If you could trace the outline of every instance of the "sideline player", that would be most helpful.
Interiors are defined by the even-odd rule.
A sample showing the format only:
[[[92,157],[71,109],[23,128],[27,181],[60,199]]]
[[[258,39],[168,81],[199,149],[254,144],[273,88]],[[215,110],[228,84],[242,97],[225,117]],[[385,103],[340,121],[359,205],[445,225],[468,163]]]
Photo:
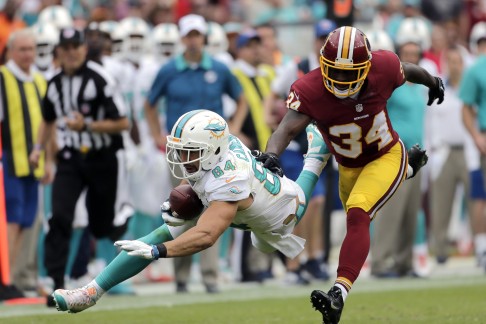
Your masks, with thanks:
[[[393,52],[381,50],[372,52],[366,35],[357,28],[345,26],[331,32],[321,50],[320,69],[313,70],[292,84],[287,101],[288,112],[269,140],[266,150],[258,159],[267,168],[275,172],[281,173],[278,157],[296,135],[314,120],[322,134],[327,146],[339,164],[339,188],[340,198],[347,214],[347,232],[341,248],[335,284],[328,293],[318,290],[312,291],[311,300],[314,307],[322,313],[324,323],[338,323],[344,306],[344,302],[368,255],[370,244],[369,225],[376,213],[395,192],[402,181],[415,175],[419,168],[426,163],[426,154],[417,146],[412,147],[408,167],[405,147],[393,129],[386,110],[386,103],[393,91],[407,81],[424,85],[429,88],[429,106],[436,98],[441,104],[444,98],[444,87],[441,79],[433,76],[417,65],[401,62]]]
[[[182,115],[176,123],[167,139],[167,160],[174,176],[178,178],[187,180],[207,208],[201,215],[198,220],[185,222],[170,215],[170,208],[164,208],[168,213],[163,214],[166,223],[143,238],[131,241],[119,241],[114,244],[130,253],[121,252],[91,283],[81,288],[72,290],[56,290],[53,295],[58,309],[62,311],[79,312],[94,305],[99,298],[113,286],[133,276],[149,265],[153,259],[191,255],[212,246],[223,232],[230,226],[252,232],[252,243],[260,250],[267,253],[278,250],[288,257],[293,258],[303,250],[305,240],[291,233],[304,214],[311,194],[320,174],[330,155],[320,133],[314,125],[308,125],[307,132],[309,146],[299,178],[295,182],[285,177],[279,177],[263,167],[237,137],[229,134],[228,126],[224,119],[216,113],[206,110],[195,110]]]

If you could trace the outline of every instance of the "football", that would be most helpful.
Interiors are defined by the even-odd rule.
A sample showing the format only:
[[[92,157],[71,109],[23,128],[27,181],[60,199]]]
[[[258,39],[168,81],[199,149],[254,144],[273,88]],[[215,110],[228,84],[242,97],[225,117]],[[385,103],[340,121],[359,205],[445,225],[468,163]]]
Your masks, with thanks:
[[[189,184],[185,184],[176,187],[172,190],[169,197],[169,201],[171,208],[173,212],[173,216],[186,220],[192,220],[200,215],[204,208],[203,204],[197,195],[193,190]]]

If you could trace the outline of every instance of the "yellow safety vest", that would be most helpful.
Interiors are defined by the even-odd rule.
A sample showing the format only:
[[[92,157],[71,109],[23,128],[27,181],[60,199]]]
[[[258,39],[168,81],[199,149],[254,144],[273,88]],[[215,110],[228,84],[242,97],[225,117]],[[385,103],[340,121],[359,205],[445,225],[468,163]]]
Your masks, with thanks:
[[[9,129],[8,138],[4,140],[10,140],[10,145],[13,163],[13,169],[15,176],[20,177],[31,175],[32,173],[28,158],[33,145],[37,139],[39,127],[42,119],[41,110],[41,102],[46,92],[47,84],[43,77],[38,73],[34,73],[34,82],[23,82],[17,79],[13,73],[6,67],[0,67],[3,78],[5,92],[4,105],[4,125]],[[38,168],[32,171],[35,177],[40,178],[44,176],[44,157],[42,154]],[[31,129],[26,129],[27,125]]]
[[[248,76],[243,73],[240,69],[235,68],[232,71],[239,81],[243,89],[243,92],[249,105],[251,117],[256,131],[259,148],[262,152],[265,148],[268,140],[271,135],[271,128],[265,123],[264,112],[263,99],[271,93],[271,82],[274,76],[274,70],[269,66],[263,66],[259,69],[264,69],[266,73],[266,76],[256,75],[255,80],[258,90],[255,87],[255,85]]]

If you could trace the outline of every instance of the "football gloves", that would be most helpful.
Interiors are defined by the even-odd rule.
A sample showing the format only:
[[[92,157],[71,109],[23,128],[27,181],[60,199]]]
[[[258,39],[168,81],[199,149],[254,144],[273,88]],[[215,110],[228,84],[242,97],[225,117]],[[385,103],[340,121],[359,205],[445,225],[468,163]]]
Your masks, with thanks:
[[[436,82],[436,83],[435,87],[429,89],[428,95],[429,97],[427,104],[429,106],[436,100],[434,99],[438,99],[437,104],[441,104],[443,102],[444,98],[444,94],[445,90],[444,85],[442,79],[438,77],[434,77]]]
[[[413,171],[413,174],[406,179],[413,178],[418,172],[422,167],[426,165],[428,161],[428,157],[425,150],[422,149],[419,144],[416,144],[410,148],[407,153],[408,155],[408,164],[412,167]]]
[[[279,160],[279,157],[274,153],[268,152],[270,153],[264,153],[258,150],[252,150],[251,153],[256,159],[258,161],[262,163],[264,168],[266,168],[280,177],[283,177],[284,173]]]
[[[165,223],[166,224],[173,227],[181,226],[185,224],[186,220],[177,217],[177,214],[171,210],[170,202],[167,199],[161,206],[161,215]]]
[[[153,250],[158,248],[154,245],[150,245],[138,240],[119,240],[114,243],[114,245],[127,252],[127,254],[131,256],[135,256],[149,260],[153,260],[157,259],[154,255],[158,255],[158,251]]]

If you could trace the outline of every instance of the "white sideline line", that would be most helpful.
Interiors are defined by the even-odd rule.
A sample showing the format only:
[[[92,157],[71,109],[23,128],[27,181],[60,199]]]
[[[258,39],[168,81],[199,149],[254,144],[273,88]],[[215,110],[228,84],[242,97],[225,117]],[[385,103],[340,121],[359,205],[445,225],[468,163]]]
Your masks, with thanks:
[[[274,280],[263,285],[251,284],[234,284],[223,286],[222,293],[215,295],[208,295],[204,291],[180,295],[169,292],[154,294],[151,288],[151,292],[135,296],[104,296],[95,307],[90,308],[87,312],[95,312],[111,310],[137,308],[138,309],[157,306],[170,307],[179,305],[254,300],[272,298],[308,297],[312,289],[321,289],[327,290],[333,282],[313,282],[308,286],[283,286]],[[482,273],[471,276],[470,274],[465,276],[441,277],[426,279],[402,279],[384,280],[368,279],[358,280],[353,289],[352,294],[370,293],[383,291],[400,290],[431,289],[449,287],[486,285],[486,276]],[[47,308],[43,305],[15,306],[2,306],[0,308],[0,318],[40,315],[46,314],[50,315],[57,314],[67,316],[51,308]],[[157,286],[152,284],[151,287]]]

